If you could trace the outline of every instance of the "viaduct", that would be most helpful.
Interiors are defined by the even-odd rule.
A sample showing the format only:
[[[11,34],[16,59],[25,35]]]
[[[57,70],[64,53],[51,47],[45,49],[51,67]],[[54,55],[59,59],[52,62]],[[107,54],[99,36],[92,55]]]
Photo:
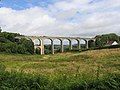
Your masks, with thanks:
[[[40,49],[40,53],[41,55],[44,54],[45,49],[44,48],[44,41],[45,39],[49,39],[51,43],[51,51],[53,55],[54,53],[54,40],[57,39],[60,41],[61,52],[64,52],[64,47],[63,42],[64,40],[68,40],[69,42],[69,49],[72,50],[73,49],[72,46],[72,40],[76,40],[77,42],[77,49],[80,50],[81,48],[80,41],[83,40],[85,41],[86,49],[88,49],[89,48],[88,43],[89,40],[93,40],[95,43],[95,39],[93,38],[87,38],[73,37],[58,37],[44,36],[20,36],[15,38],[22,39],[20,38],[25,38],[30,40],[34,43],[33,41],[37,39],[38,39],[40,43],[40,44],[36,47]]]

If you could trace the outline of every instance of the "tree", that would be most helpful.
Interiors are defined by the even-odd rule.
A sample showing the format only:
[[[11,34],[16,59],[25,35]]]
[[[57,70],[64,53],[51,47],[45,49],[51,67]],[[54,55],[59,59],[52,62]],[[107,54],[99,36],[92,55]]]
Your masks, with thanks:
[[[20,38],[19,44],[21,44],[26,48],[26,52],[30,53],[31,54],[35,53],[34,52],[34,43],[31,41],[24,38],[22,38],[21,40]]]
[[[120,43],[120,35],[119,37],[119,45]]]
[[[2,32],[2,28],[0,26],[0,34]]]

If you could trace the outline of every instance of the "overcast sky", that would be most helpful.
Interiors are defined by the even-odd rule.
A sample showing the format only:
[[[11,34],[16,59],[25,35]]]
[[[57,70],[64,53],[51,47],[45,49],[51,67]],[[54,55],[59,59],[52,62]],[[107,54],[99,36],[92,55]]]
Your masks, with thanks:
[[[0,3],[0,25],[4,31],[15,32],[20,33],[26,35],[30,35],[59,36],[72,36],[91,37],[99,34],[108,33],[115,33],[119,35],[120,35],[120,0],[2,0]]]

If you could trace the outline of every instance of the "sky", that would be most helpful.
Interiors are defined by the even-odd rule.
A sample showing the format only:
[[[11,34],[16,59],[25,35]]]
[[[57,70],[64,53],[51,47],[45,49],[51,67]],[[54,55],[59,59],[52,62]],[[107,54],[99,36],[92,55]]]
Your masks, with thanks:
[[[2,27],[3,31],[6,31],[18,33],[25,35],[31,35],[50,36],[70,36],[89,37],[93,37],[100,34],[113,33],[120,35],[120,0],[1,0],[0,3],[0,27]]]

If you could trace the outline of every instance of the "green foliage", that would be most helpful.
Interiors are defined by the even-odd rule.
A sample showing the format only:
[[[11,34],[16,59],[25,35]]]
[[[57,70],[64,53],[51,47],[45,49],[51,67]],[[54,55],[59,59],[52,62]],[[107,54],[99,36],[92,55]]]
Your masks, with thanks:
[[[3,90],[44,90],[42,89],[46,87],[44,86],[47,86],[48,82],[48,80],[46,77],[42,76],[39,76],[35,75],[37,76],[22,74],[24,73],[10,72],[12,73],[7,72],[4,72],[0,73],[0,80],[1,78],[0,83],[0,89]]]
[[[120,75],[118,74],[116,74],[112,75],[114,74],[110,74],[105,77],[99,80],[96,80],[88,82],[84,82],[76,87],[73,88],[73,90],[119,90],[120,88]]]
[[[28,53],[26,51],[26,47],[25,49],[24,45],[21,44],[16,47],[18,47],[18,51],[17,52],[21,54]]]
[[[51,52],[51,45],[45,45],[45,54],[50,54]]]
[[[0,73],[5,71],[6,68],[5,65],[4,65],[0,63]]]
[[[96,38],[95,45],[96,43],[96,47],[104,47],[108,42],[113,41],[120,42],[119,37],[119,36],[113,33],[108,34],[100,35],[99,35],[94,38]]]
[[[36,54],[40,54],[40,49],[38,48],[36,48],[35,51]]]
[[[72,74],[72,76],[65,74],[60,74],[56,77],[54,77],[51,79],[47,78],[46,76],[40,75],[35,75],[20,73],[13,71],[15,72],[10,72],[4,71],[0,73],[0,89],[3,90],[10,90],[8,89],[15,90],[119,90],[120,88],[120,75],[118,74],[109,74],[98,80],[93,79],[89,80],[87,77],[86,80],[84,75],[84,78],[80,78],[80,75],[74,76]]]
[[[0,28],[0,34],[2,31],[1,26]]]
[[[6,38],[7,39],[11,41],[11,42],[15,42],[15,38],[16,36],[20,36],[20,34],[16,33],[3,32],[1,32],[0,35],[0,37]]]
[[[17,45],[15,43],[11,42],[7,43],[0,43],[0,52],[13,53],[17,53]]]
[[[9,40],[4,37],[0,37],[0,41],[1,43],[5,43],[10,42]]]
[[[24,38],[22,38],[22,40],[21,38],[19,42],[21,45],[22,46],[26,49],[25,51],[30,53],[31,54],[35,53],[34,52],[34,43],[31,41]]]
[[[51,45],[45,45],[45,54],[50,54],[51,52],[51,47],[52,49]],[[59,45],[54,45],[54,48],[56,53],[61,51],[61,46]],[[69,51],[70,51],[69,46],[68,45],[64,45],[64,52]]]
[[[120,35],[119,37],[119,45],[120,43]]]
[[[28,54],[28,53],[33,54],[34,52],[34,45],[32,41],[25,39],[21,39],[19,40],[14,37],[19,36],[21,35],[17,33],[15,33],[1,32],[0,35],[0,52],[13,53]]]

